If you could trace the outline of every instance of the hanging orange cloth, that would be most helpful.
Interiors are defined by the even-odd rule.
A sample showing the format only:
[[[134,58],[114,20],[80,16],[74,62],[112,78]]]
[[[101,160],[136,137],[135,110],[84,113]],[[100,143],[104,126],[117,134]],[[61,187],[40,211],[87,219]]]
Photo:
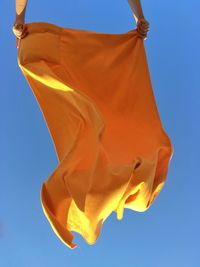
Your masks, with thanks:
[[[94,244],[99,237],[103,223],[114,210],[119,220],[123,218],[124,207],[139,212],[147,210],[161,190],[166,180],[169,163],[173,154],[173,146],[161,123],[152,88],[145,49],[143,40],[136,28],[121,34],[100,33],[81,29],[66,28],[44,22],[27,23],[29,34],[21,40],[18,52],[18,63],[34,94],[40,107],[57,153],[59,164],[50,176],[43,182],[40,193],[42,208],[53,230],[64,244],[71,248],[78,246],[72,242],[74,237],[71,230],[81,234],[88,244]]]

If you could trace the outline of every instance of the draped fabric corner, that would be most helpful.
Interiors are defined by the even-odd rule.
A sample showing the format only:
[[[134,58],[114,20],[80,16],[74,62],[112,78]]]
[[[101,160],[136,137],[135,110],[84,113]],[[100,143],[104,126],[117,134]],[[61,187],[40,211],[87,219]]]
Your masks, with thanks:
[[[33,22],[27,24],[29,34],[21,40],[18,52],[18,64],[32,91],[38,103],[52,139],[59,163],[53,172],[42,184],[40,195],[43,211],[53,230],[63,243],[70,248],[74,248],[78,245],[73,243],[74,236],[71,231],[81,234],[88,244],[94,244],[99,236],[104,222],[112,212],[116,212],[117,219],[122,219],[125,208],[140,212],[146,211],[152,204],[164,185],[167,175],[169,163],[173,154],[173,146],[162,125],[153,93],[143,39],[135,29],[119,34],[102,33],[80,29],[66,28],[45,22]]]

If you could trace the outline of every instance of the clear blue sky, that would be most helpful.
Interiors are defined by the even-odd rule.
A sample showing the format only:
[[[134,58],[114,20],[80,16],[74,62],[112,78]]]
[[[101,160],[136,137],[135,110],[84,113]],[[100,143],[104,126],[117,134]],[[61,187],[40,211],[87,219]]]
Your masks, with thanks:
[[[177,1],[143,0],[142,3],[145,16],[150,23],[150,31],[145,44],[154,92],[161,119],[164,127],[174,146],[174,154],[170,164],[166,183],[162,191],[148,211],[141,213],[126,209],[123,220],[117,221],[114,211],[104,223],[100,237],[94,246],[88,245],[80,235],[75,233],[74,242],[78,244],[78,248],[71,250],[60,241],[52,230],[42,210],[39,196],[41,184],[53,171],[58,163],[53,144],[38,105],[22,73],[17,64],[17,51],[15,45],[15,37],[11,30],[15,17],[15,1],[1,0],[0,5],[0,54],[1,58],[0,69],[0,178],[0,222],[1,226],[0,247],[0,266],[5,267],[105,267],[115,266],[154,267],[200,267],[200,180],[199,176],[200,156],[200,103],[200,36],[199,32],[200,24],[199,16],[200,2],[181,0]],[[29,0],[26,16],[26,22],[44,21],[67,27],[77,28],[109,33],[120,33],[128,31],[136,25],[127,0],[77,0],[43,1]]]

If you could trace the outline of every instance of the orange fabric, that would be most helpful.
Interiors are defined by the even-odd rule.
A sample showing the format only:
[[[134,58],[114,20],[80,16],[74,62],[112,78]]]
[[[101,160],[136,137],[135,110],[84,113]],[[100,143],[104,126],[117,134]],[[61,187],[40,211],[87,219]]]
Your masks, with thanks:
[[[152,89],[144,43],[136,29],[120,34],[101,33],[80,29],[66,28],[44,22],[27,23],[29,35],[22,39],[18,51],[18,64],[29,84],[40,107],[53,141],[59,162],[52,174],[43,183],[41,189],[41,202],[43,210],[52,228],[63,243],[72,249],[78,245],[72,242],[74,237],[71,230],[81,234],[88,244],[95,244],[100,234],[103,223],[110,214],[115,211],[119,220],[123,218],[124,207],[140,212],[146,211],[151,205],[161,190],[166,180],[169,163],[172,157],[173,149],[172,143],[162,126]]]

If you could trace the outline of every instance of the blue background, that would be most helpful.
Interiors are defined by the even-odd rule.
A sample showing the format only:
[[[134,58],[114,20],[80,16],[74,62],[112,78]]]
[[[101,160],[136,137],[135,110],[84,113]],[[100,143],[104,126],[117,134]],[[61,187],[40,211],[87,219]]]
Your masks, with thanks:
[[[75,233],[74,242],[78,244],[77,248],[72,250],[65,246],[58,238],[52,230],[42,210],[39,196],[41,184],[53,171],[58,163],[54,147],[39,107],[30,88],[17,64],[17,50],[15,46],[15,37],[11,30],[15,19],[15,1],[1,0],[0,7],[0,123],[0,267],[67,267],[91,267],[125,266],[146,267],[200,267],[200,202],[199,198],[200,186],[199,170],[200,162],[200,113],[199,109],[200,89],[200,57],[199,48],[200,36],[199,32],[200,22],[199,17],[200,1],[173,0],[163,1],[158,0],[142,1],[143,10],[146,18],[150,24],[150,30],[145,45],[154,93],[163,126],[170,138],[174,147],[174,154],[171,161],[166,182],[160,194],[147,212],[136,212],[126,209],[123,220],[118,221],[114,212],[110,216],[104,223],[100,237],[94,245],[88,245],[80,235]],[[130,6],[126,0],[86,0],[34,1],[29,0],[26,13],[26,22],[45,21],[65,27],[77,28],[109,33],[122,33],[136,27],[135,21]]]

